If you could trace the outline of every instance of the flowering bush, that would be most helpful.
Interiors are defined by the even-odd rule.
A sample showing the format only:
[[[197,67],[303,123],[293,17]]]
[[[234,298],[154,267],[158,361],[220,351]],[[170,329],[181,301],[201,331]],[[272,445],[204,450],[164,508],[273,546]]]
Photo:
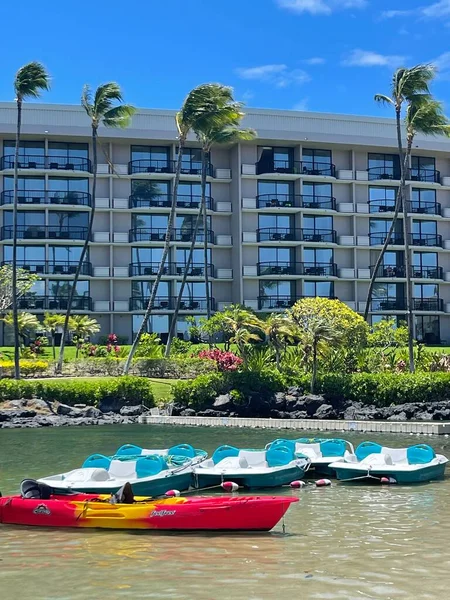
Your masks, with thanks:
[[[204,350],[198,353],[198,358],[210,360],[215,361],[219,371],[236,371],[241,364],[242,364],[243,360],[231,352],[227,351],[223,351],[219,349],[212,349],[210,350]]]
[[[44,347],[48,345],[48,341],[46,337],[37,337],[34,342],[30,343],[29,347],[31,354],[31,355],[36,356],[40,355],[44,353]]]

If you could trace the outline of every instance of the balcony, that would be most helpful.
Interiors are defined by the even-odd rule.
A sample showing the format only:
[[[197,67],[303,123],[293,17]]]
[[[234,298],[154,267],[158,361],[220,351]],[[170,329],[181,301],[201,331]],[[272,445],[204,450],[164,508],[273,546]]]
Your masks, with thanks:
[[[137,228],[129,230],[129,242],[136,242],[149,241],[163,243],[165,242],[166,234],[166,228]],[[193,234],[193,230],[174,229],[171,233],[170,240],[174,241],[187,243],[192,241]],[[215,236],[213,231],[207,229],[207,242],[214,245],[215,240]],[[196,240],[199,243],[204,242],[204,235],[203,230],[199,229],[197,233]]]
[[[23,157],[19,157],[18,169],[48,170],[79,171],[92,173],[92,166],[91,162],[88,158],[72,156],[68,157],[66,156],[28,155]],[[15,163],[15,155],[3,156],[0,160],[0,170],[14,169]]]
[[[406,298],[388,299],[380,299],[373,299],[370,303],[370,309],[372,312],[385,311],[406,311]],[[412,304],[412,309],[415,311],[425,311],[438,312],[444,310],[443,304],[443,300],[438,298],[427,298],[423,299],[419,298],[414,298]]]
[[[383,245],[386,239],[387,233],[369,233],[369,246],[379,245]],[[393,233],[390,238],[389,243],[391,245],[404,245],[404,239],[402,233]]]
[[[134,262],[129,264],[129,277],[155,277],[159,268],[159,263]],[[169,263],[164,264],[163,272],[163,276],[183,277],[185,269],[185,265],[178,263]],[[203,278],[205,275],[204,263],[192,263],[188,272],[188,277],[199,277]],[[207,267],[209,276],[214,278],[214,266],[210,263]]]
[[[413,233],[411,235],[411,245],[415,246],[436,247],[442,247],[443,243],[442,242],[442,235],[435,234]]]
[[[195,297],[181,299],[180,310],[185,311],[207,311],[207,302],[205,298]],[[169,311],[174,310],[176,305],[177,297],[167,296],[165,297],[156,297],[154,305],[154,310]],[[131,297],[129,301],[129,311],[145,311],[148,305],[149,297],[137,296],[139,297]],[[215,299],[210,297],[211,310],[215,310]]]
[[[137,159],[139,160],[133,160],[128,163],[128,174],[144,173],[153,174],[173,174],[176,170],[176,161],[169,160]],[[202,166],[200,161],[191,161],[193,162],[183,164],[181,168],[181,175],[201,175]],[[210,162],[207,167],[207,176],[214,177],[215,169]]]
[[[288,276],[297,275],[321,277],[337,277],[337,265],[333,263],[321,263],[301,262],[297,263],[283,262],[267,262],[257,263],[257,272],[258,276],[273,276],[277,275]]]
[[[296,195],[286,194],[265,194],[256,196],[256,204],[257,208],[277,208],[282,207],[287,208],[294,207],[311,209],[336,210],[336,201],[334,197],[328,196]]]
[[[292,307],[301,297],[281,296],[258,296],[258,309],[261,310],[286,309]]]
[[[425,201],[413,201],[409,202],[408,208],[408,212],[416,214],[421,214],[442,215],[441,204],[433,201]]]
[[[396,211],[395,210],[396,199],[386,198],[379,199],[369,200],[368,205],[369,203],[369,213],[375,213],[392,212]]]
[[[57,296],[24,296],[18,300],[18,308],[21,310],[52,310],[65,311],[68,307],[68,297]],[[72,310],[87,311],[92,311],[93,307],[92,298],[85,296],[79,297],[75,296],[72,303]]]
[[[407,179],[411,181],[415,181],[431,183],[435,183],[439,184],[441,181],[440,172],[434,169],[422,168],[412,168],[408,170]]]
[[[385,167],[371,167],[367,169],[368,177],[368,181],[381,180],[400,180],[400,170],[393,167],[383,166]]]
[[[18,195],[18,205],[34,205],[45,204],[81,206],[91,207],[91,194],[87,192],[75,191],[67,191],[69,192],[57,191],[29,190],[19,190]],[[0,205],[12,204],[14,201],[14,190],[7,190],[0,193]]]
[[[324,243],[336,243],[336,233],[334,230],[322,229],[305,229],[283,228],[274,227],[276,228],[263,228],[257,230],[257,242],[282,241],[298,241]]]
[[[151,194],[147,195],[143,194],[133,194],[129,196],[129,208],[170,208],[172,201],[172,195],[157,195]],[[197,195],[177,195],[177,208],[195,209],[199,209],[201,201],[201,196]],[[214,202],[212,197],[208,196],[206,198],[206,208],[213,211]]]
[[[31,273],[50,275],[64,275],[73,276],[75,273],[78,265],[77,261],[58,262],[50,261],[30,261],[21,260],[17,262],[18,267]],[[80,275],[88,276],[92,276],[93,272],[92,265],[90,262],[83,262],[80,271]],[[11,264],[13,261],[2,261],[2,266],[6,264]]]
[[[17,226],[17,235],[18,239],[33,240],[43,240],[47,239],[56,240],[74,240],[85,241],[88,230],[88,227],[51,226],[37,225],[33,226]],[[0,228],[0,236],[2,240],[8,240],[13,238],[13,226],[5,226]]]
[[[439,266],[425,266],[421,267],[417,266],[411,266],[411,277],[421,279],[444,279],[443,268]],[[399,266],[389,265],[385,266],[381,265],[377,272],[377,277],[382,278],[406,278],[405,266]],[[374,266],[370,266],[370,273],[373,274]]]
[[[328,176],[335,177],[335,168],[334,164],[317,162],[313,163],[303,161],[280,160],[265,161],[258,161],[255,165],[257,175],[270,173],[291,174],[321,176]]]

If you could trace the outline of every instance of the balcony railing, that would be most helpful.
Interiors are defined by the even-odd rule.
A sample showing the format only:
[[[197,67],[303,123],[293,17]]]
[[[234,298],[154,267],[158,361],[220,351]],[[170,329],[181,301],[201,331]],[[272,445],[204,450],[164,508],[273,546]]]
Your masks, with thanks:
[[[269,309],[285,309],[293,306],[301,297],[283,296],[258,296],[258,307],[260,310]]]
[[[335,167],[333,164],[326,162],[313,162],[286,160],[261,160],[256,163],[256,174],[275,173],[296,174],[320,176],[328,176],[335,177]]]
[[[172,201],[172,195],[168,194],[133,194],[129,196],[129,208],[152,208],[156,207],[161,208],[170,208]],[[177,195],[177,208],[198,209],[200,206],[201,200],[201,196],[197,195]],[[214,202],[212,197],[208,196],[206,198],[206,208],[213,211]]]
[[[207,302],[205,298],[199,297],[190,297],[182,299],[180,306],[180,310],[187,311],[207,311]],[[155,298],[154,310],[160,310],[167,311],[174,310],[176,305],[177,297],[171,296],[160,296]],[[136,296],[129,299],[129,311],[143,311],[147,308],[149,297]],[[210,297],[211,310],[215,310],[215,299]]]
[[[176,161],[170,160],[139,159],[133,160],[128,163],[128,174],[143,173],[153,173],[158,174],[175,173],[176,169]],[[200,161],[192,161],[182,164],[181,171],[181,175],[201,175],[202,165]],[[211,162],[207,166],[207,176],[214,177],[215,170]]]
[[[413,233],[411,233],[411,244],[414,246],[421,246],[442,247],[442,235],[437,234]]]
[[[18,239],[37,240],[42,240],[49,239],[58,240],[62,239],[67,240],[85,240],[88,231],[88,227],[66,226],[57,226],[32,225],[28,226],[17,226],[17,233]],[[0,231],[1,240],[12,239],[13,235],[13,226],[3,226]]]
[[[132,242],[146,241],[161,242],[165,242],[166,233],[166,229],[162,228],[137,228],[129,230],[129,241]],[[193,230],[175,229],[171,233],[171,241],[186,242],[192,242]],[[215,238],[214,232],[208,229],[206,233],[208,243],[214,244]],[[200,228],[197,233],[196,240],[199,243],[204,241],[204,232]]]
[[[300,229],[275,227],[273,228],[263,228],[257,230],[257,238],[259,242],[264,241],[294,241],[336,243],[337,238],[335,230],[321,229]]]
[[[18,204],[21,205],[51,204],[64,205],[91,206],[91,194],[87,192],[75,191],[67,191],[69,192],[57,191],[29,190],[19,190],[18,195]],[[12,204],[14,200],[14,190],[7,190],[0,193],[0,201],[1,205]]]
[[[18,267],[31,273],[53,275],[74,275],[78,265],[78,261],[43,261],[21,260],[17,262]],[[90,262],[83,262],[81,267],[80,274],[87,276],[92,276],[93,272],[92,265]],[[4,265],[13,263],[12,261],[4,261],[0,264]]]
[[[407,178],[412,181],[416,181],[432,183],[440,183],[440,172],[434,169],[424,168],[412,168],[408,171]]]
[[[389,198],[380,198],[378,199],[373,199],[368,201],[369,207],[369,213],[390,212],[394,212],[395,208],[396,200]]]
[[[24,310],[67,310],[68,306],[68,297],[60,296],[33,296],[29,295],[19,299],[18,304],[19,309]],[[79,297],[75,296],[72,303],[72,310],[92,311],[92,298],[85,296]]]
[[[92,166],[91,161],[87,158],[74,156],[32,155],[28,155],[20,157],[19,155],[18,168],[21,169],[56,170],[73,171],[92,172]],[[0,170],[14,169],[15,163],[15,155],[7,155],[0,158]]]
[[[272,262],[263,262],[257,263],[257,270],[258,276],[291,275],[299,275],[321,277],[337,277],[337,265],[333,263],[324,263],[302,262],[295,263],[287,262],[274,261]]]
[[[159,263],[141,262],[134,262],[129,265],[129,277],[149,276],[151,277],[156,276],[159,268]],[[163,276],[167,276],[182,277],[184,273],[186,266],[180,263],[169,263],[164,264],[163,272]],[[188,277],[204,277],[205,273],[204,263],[192,263],[188,271]],[[209,276],[214,278],[214,266],[208,263],[207,267]]]
[[[422,201],[413,201],[409,202],[408,210],[410,213],[421,214],[426,214],[441,215],[441,204],[433,201],[426,201],[420,200]]]
[[[383,311],[406,311],[406,298],[388,299],[379,298],[377,299],[373,299],[370,304],[370,309],[372,312]],[[412,302],[412,309],[416,311],[443,311],[443,300],[438,298],[427,298],[423,299],[419,298],[415,298]]]
[[[372,245],[383,245],[386,239],[387,233],[369,233],[369,243],[372,247]],[[404,241],[403,234],[399,233],[393,233],[390,238],[389,245],[404,245]]]
[[[263,194],[256,197],[257,208],[300,207],[311,209],[321,209],[336,210],[336,201],[334,197],[328,196],[299,195],[287,194]]]
[[[443,268],[439,266],[411,266],[411,278],[434,279],[443,279]],[[399,266],[389,265],[385,266],[381,265],[377,272],[377,277],[384,278],[406,278],[406,271],[404,266]],[[374,266],[370,266],[370,271],[373,275]]]
[[[383,166],[381,167],[370,167],[367,169],[368,175],[369,180],[400,180],[400,170],[396,168],[387,166]]]

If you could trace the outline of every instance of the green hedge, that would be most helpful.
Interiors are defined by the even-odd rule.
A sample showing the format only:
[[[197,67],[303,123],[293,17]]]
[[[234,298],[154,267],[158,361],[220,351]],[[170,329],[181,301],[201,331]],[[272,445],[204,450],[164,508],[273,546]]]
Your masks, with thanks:
[[[0,380],[0,401],[34,397],[53,402],[54,400],[67,405],[82,404],[97,406],[101,403],[115,402],[123,406],[143,404],[149,407],[154,406],[154,398],[150,382],[143,377],[126,377],[95,379],[90,380],[86,379],[19,380],[19,381],[6,379]]]

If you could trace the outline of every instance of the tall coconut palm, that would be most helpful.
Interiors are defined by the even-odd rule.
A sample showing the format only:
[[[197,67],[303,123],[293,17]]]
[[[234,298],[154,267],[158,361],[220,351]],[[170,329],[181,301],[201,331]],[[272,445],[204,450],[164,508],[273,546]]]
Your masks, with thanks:
[[[61,372],[64,356],[65,345],[76,287],[87,252],[92,233],[95,214],[98,158],[98,130],[101,125],[112,128],[125,128],[131,123],[131,118],[136,110],[132,105],[124,104],[120,86],[113,81],[99,86],[93,95],[89,86],[85,85],[82,92],[81,103],[91,122],[91,130],[93,154],[93,181],[91,198],[92,203],[86,237],[79,259],[70,290],[67,309],[65,317],[57,367],[57,371]]]
[[[234,102],[231,88],[216,83],[198,87],[207,89],[209,93],[204,111],[199,111],[199,116],[193,124],[193,129],[202,145],[201,201],[197,218],[192,234],[191,244],[182,277],[166,346],[165,355],[169,356],[172,340],[175,333],[183,293],[186,283],[188,273],[191,265],[200,224],[203,219],[203,240],[205,284],[205,294],[207,310],[207,318],[211,318],[211,302],[209,284],[208,261],[208,235],[206,199],[206,183],[208,171],[208,159],[212,146],[236,143],[240,141],[253,139],[257,133],[251,129],[239,129],[239,124],[244,116],[241,103]],[[211,339],[208,335],[209,342],[211,346]]]
[[[412,308],[412,290],[410,282],[411,269],[410,262],[409,235],[409,222],[407,218],[406,187],[406,179],[408,171],[408,156],[404,149],[402,135],[402,111],[405,104],[420,103],[430,98],[429,85],[435,75],[435,68],[431,65],[418,65],[409,69],[405,68],[399,68],[394,73],[391,86],[391,96],[379,94],[375,95],[375,101],[393,106],[395,112],[397,141],[400,169],[400,181],[394,213],[390,228],[372,274],[366,303],[365,318],[367,319],[370,302],[377,271],[384,255],[395,227],[402,206],[404,213],[403,225],[404,236],[405,268],[407,281],[406,290],[406,306],[409,334],[409,371],[414,372],[414,357],[413,350],[414,324]]]
[[[49,76],[44,66],[38,62],[32,62],[25,65],[19,69],[15,77],[14,84],[14,89],[16,97],[17,113],[14,167],[14,175],[13,220],[12,276],[12,314],[14,341],[14,378],[20,379],[20,343],[17,296],[17,229],[18,201],[18,182],[19,154],[21,133],[22,117],[22,108],[24,100],[31,98],[36,98],[40,97],[42,91],[48,90],[50,86]]]

